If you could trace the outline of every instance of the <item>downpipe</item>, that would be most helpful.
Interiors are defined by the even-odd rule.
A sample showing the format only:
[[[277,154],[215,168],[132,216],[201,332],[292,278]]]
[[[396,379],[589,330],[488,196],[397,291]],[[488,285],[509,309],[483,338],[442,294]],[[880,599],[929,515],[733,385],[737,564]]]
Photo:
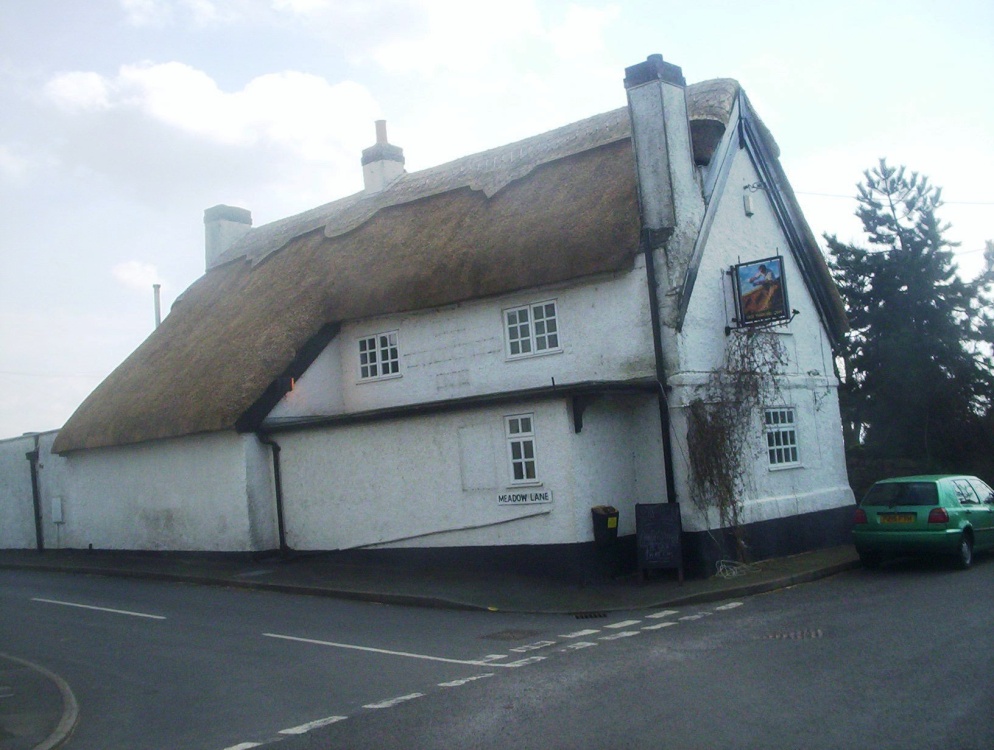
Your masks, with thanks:
[[[280,461],[281,447],[275,440],[265,433],[257,432],[256,436],[261,444],[268,446],[272,449],[274,482],[275,486],[275,499],[278,529],[279,550],[281,557],[287,557],[291,550],[287,544],[284,514],[284,502]]]
[[[670,431],[670,418],[665,369],[662,346],[658,292],[651,230],[643,229],[641,241],[645,257],[655,361],[656,379],[659,392],[658,397],[666,486],[667,502],[676,502],[676,494],[671,436]]]

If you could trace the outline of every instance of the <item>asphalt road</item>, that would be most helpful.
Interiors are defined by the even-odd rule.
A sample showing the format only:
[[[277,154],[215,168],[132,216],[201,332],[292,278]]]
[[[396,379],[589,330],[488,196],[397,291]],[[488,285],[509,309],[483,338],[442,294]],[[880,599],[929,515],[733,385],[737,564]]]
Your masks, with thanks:
[[[192,748],[197,750],[335,748],[903,748],[994,748],[994,560],[988,556],[964,573],[940,565],[898,564],[870,574],[860,570],[769,595],[672,611],[641,611],[594,619],[427,610],[286,595],[61,574],[0,571],[0,641],[4,651],[46,666],[68,680],[80,704],[80,721],[68,750],[131,748]]]

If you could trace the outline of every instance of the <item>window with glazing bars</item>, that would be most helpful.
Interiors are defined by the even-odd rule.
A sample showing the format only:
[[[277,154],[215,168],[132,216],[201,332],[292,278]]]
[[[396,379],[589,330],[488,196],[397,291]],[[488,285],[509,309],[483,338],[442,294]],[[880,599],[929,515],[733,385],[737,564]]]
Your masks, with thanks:
[[[767,442],[769,465],[775,467],[790,465],[799,463],[798,446],[795,418],[795,410],[789,407],[765,408],[764,415],[765,431]]]
[[[359,339],[359,368],[360,378],[364,380],[389,377],[399,374],[399,353],[397,341],[397,332],[393,331]]]
[[[556,305],[556,301],[547,301],[504,311],[508,350],[509,357],[520,357],[560,350],[559,330]]]
[[[505,418],[507,441],[512,483],[532,483],[536,481],[537,477],[534,427],[532,414],[509,416]]]

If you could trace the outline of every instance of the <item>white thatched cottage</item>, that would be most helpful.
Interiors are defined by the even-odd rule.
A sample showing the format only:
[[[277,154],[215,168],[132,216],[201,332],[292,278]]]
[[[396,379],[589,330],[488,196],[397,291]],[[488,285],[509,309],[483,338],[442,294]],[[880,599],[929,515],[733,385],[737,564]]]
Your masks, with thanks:
[[[758,557],[844,542],[851,498],[844,460],[832,354],[847,326],[840,298],[779,164],[777,147],[735,80],[712,80],[686,87],[680,69],[654,56],[626,71],[628,106],[519,142],[409,175],[381,128],[377,144],[364,153],[365,191],[257,229],[244,210],[221,206],[207,211],[208,269],[180,298],[159,328],[88,397],[58,435],[52,450],[63,457],[62,546],[130,549],[267,550],[417,549],[417,553],[529,565],[576,559],[592,549],[591,506],[618,507],[622,538],[635,533],[634,504],[680,502],[685,558],[699,567],[729,553],[716,529],[733,521]],[[735,513],[705,507],[721,489],[706,467],[721,458],[707,407],[733,402],[741,417],[733,436]],[[764,342],[743,376],[728,354]]]

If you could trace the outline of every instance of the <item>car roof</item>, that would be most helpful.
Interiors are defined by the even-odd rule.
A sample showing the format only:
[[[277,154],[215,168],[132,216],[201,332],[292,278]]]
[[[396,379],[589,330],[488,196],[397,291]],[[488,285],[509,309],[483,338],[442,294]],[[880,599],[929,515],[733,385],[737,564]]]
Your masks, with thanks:
[[[895,477],[879,480],[877,484],[888,483],[917,482],[937,482],[942,480],[963,478],[964,479],[971,479],[976,478],[971,475],[955,474],[936,474],[932,475],[916,475],[901,477]]]

